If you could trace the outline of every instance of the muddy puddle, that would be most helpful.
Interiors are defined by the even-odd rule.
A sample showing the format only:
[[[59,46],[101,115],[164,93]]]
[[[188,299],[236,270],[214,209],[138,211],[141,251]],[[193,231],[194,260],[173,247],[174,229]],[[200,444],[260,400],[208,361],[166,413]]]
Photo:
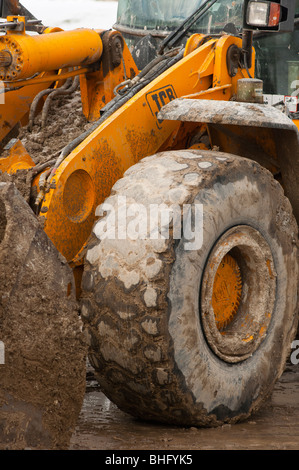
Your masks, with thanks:
[[[148,423],[137,420],[122,412],[102,394],[96,382],[92,380],[88,380],[85,399],[75,432],[72,436],[70,450],[162,450],[166,451],[179,450],[299,450],[299,365],[295,366],[289,364],[276,386],[272,396],[260,410],[246,421],[235,425],[225,425],[219,428],[213,429],[182,428]]]

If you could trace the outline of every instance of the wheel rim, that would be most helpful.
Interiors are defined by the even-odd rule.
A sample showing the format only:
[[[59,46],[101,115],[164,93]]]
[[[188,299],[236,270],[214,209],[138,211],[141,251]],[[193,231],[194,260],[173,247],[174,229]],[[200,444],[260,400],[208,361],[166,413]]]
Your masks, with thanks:
[[[200,305],[201,319],[207,342],[216,355],[227,362],[235,363],[245,360],[255,352],[267,334],[276,298],[276,276],[272,254],[269,246],[264,237],[256,230],[248,226],[239,226],[231,229],[223,235],[214,247],[210,255],[204,271],[201,293]]]

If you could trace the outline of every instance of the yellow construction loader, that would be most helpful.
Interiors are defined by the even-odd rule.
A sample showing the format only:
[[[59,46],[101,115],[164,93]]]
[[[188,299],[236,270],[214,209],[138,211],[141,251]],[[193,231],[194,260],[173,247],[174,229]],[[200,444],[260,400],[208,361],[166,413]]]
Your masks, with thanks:
[[[297,329],[298,316],[299,116],[299,59],[299,0],[176,0],[168,1],[119,0],[117,21],[111,30],[81,29],[64,31],[57,27],[47,27],[16,0],[1,1],[0,52],[0,448],[67,448],[84,399],[87,356],[103,392],[123,411],[146,420],[182,426],[217,426],[246,419],[269,397],[286,364]]]

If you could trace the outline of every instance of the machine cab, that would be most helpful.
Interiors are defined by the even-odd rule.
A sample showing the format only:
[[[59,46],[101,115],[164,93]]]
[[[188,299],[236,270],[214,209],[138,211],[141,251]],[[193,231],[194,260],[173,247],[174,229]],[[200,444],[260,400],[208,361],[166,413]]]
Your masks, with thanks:
[[[117,22],[114,27],[122,33],[131,51],[138,68],[141,69],[157,56],[162,41],[198,8],[208,2],[204,0],[173,0],[169,3],[169,0],[119,0]],[[256,77],[263,79],[265,103],[286,106],[293,119],[299,119],[299,0],[295,0],[295,23],[293,32],[280,32],[254,31],[253,42],[256,53]],[[217,0],[208,8],[203,10],[203,14],[188,32],[183,42],[193,33],[214,34],[221,34],[225,32],[236,35],[241,35],[243,26],[243,18],[244,0]]]

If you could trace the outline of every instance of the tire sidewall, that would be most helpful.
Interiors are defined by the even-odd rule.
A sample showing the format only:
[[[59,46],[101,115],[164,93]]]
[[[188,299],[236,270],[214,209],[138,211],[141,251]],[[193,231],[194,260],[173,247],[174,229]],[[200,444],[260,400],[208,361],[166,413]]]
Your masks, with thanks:
[[[203,205],[204,216],[203,223],[203,244],[201,249],[194,251],[185,250],[186,239],[182,238],[175,248],[176,258],[170,275],[169,304],[169,330],[173,343],[175,362],[181,375],[182,386],[190,391],[196,404],[201,404],[208,414],[213,413],[220,421],[224,415],[232,417],[242,414],[249,414],[257,401],[265,398],[282,372],[292,339],[292,318],[296,309],[297,293],[297,268],[296,251],[290,236],[277,219],[278,195],[282,192],[274,190],[273,181],[264,177],[264,173],[253,172],[249,165],[244,161],[241,176],[232,184],[228,173],[223,175],[220,181],[214,178],[209,188],[200,189],[193,202]],[[257,350],[247,359],[236,364],[230,364],[222,360],[214,354],[208,344],[201,324],[200,299],[201,285],[205,266],[210,252],[221,235],[231,228],[239,225],[248,225],[257,230],[265,239],[271,250],[277,275],[276,282],[276,300],[270,324],[265,338]]]

